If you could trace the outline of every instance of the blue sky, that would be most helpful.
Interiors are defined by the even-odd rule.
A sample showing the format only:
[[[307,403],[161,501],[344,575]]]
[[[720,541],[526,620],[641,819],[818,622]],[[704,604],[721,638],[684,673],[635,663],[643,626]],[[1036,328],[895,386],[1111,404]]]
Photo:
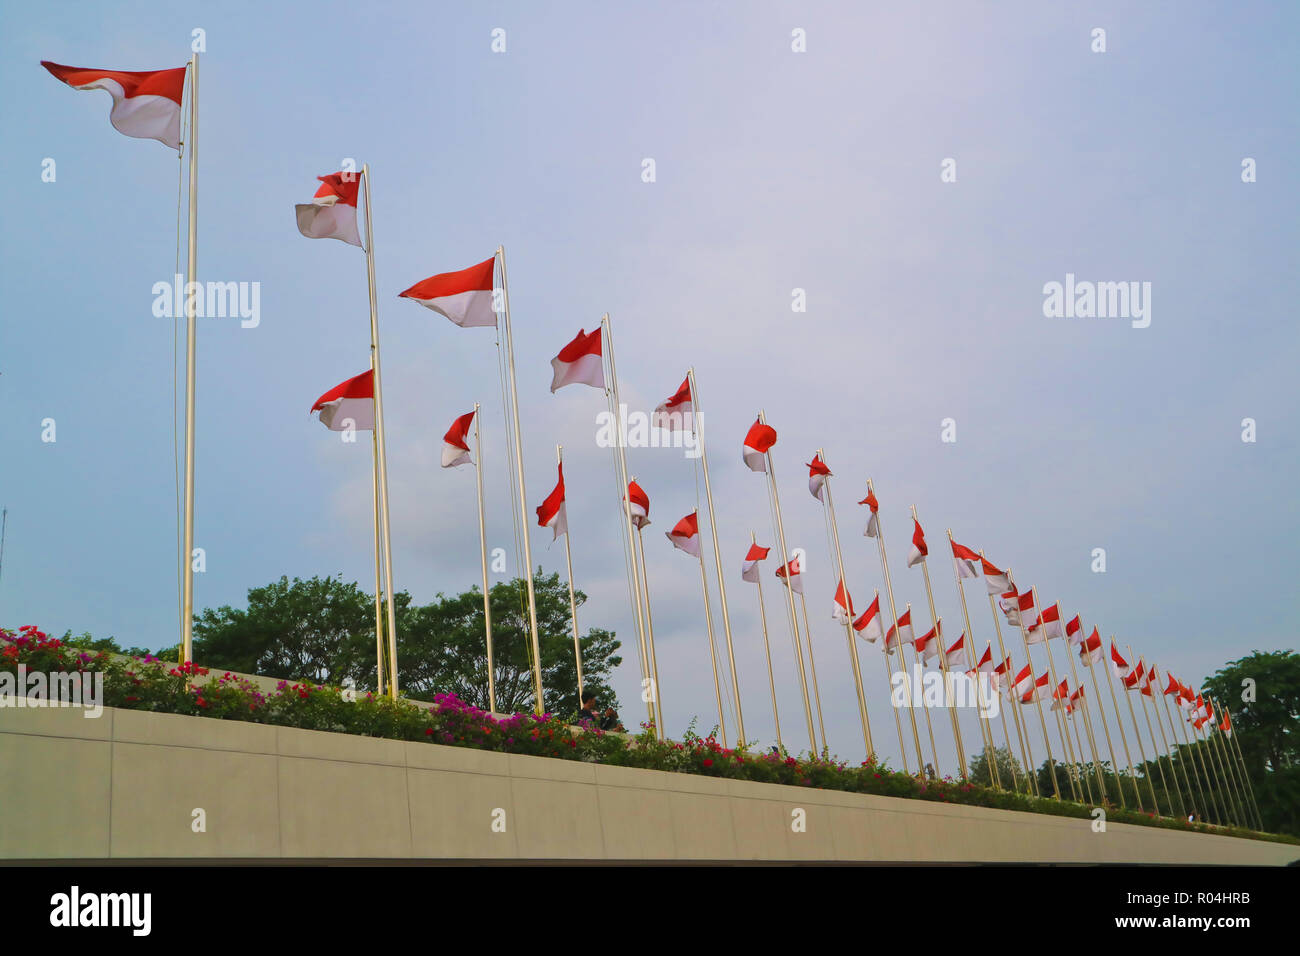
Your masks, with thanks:
[[[233,604],[278,575],[339,574],[370,587],[369,476],[365,445],[345,446],[306,415],[317,394],[366,367],[365,256],[352,246],[300,238],[291,212],[345,156],[371,164],[397,584],[422,602],[475,585],[479,572],[472,471],[436,467],[448,422],[480,400],[488,445],[489,546],[512,547],[492,331],[460,329],[396,295],[416,280],[508,251],[530,513],[554,483],[554,443],[565,444],[576,583],[591,595],[580,622],[618,630],[627,661],[614,681],[627,714],[639,715],[632,621],[620,566],[611,453],[594,445],[601,395],[580,387],[549,394],[550,358],[579,330],[612,313],[624,401],[647,412],[697,368],[749,737],[772,738],[755,591],[738,577],[751,526],[772,545],[762,480],[740,462],[740,441],[760,407],[781,436],[774,452],[790,544],[806,547],[813,635],[830,746],[849,760],[863,755],[843,633],[828,618],[835,576],[803,464],[822,446],[831,467],[849,584],[860,606],[882,582],[872,541],[861,536],[866,477],[877,483],[896,596],[929,626],[920,570],[905,568],[913,503],[929,533],[937,607],[952,638],[962,629],[943,529],[1158,664],[1195,680],[1251,650],[1296,647],[1297,362],[1297,15],[1289,4],[1104,4],[1076,10],[1025,3],[866,9],[860,4],[518,4],[222,4],[8,5],[0,16],[0,115],[4,123],[0,271],[6,294],[0,333],[0,503],[9,509],[0,620],[157,646],[176,640],[171,322],[151,316],[151,286],[174,272],[177,156],[157,142],[124,138],[108,125],[108,94],[71,92],[40,69],[38,60],[129,70],[183,65],[194,26],[207,30],[201,89],[199,279],[261,282],[261,323],[200,322],[196,542],[207,551],[195,606]],[[653,501],[647,547],[665,712],[670,732],[714,711],[697,568],[658,534],[697,505],[694,468],[677,450],[631,449],[628,462]],[[1152,283],[1152,323],[1043,317],[1043,285],[1077,278]],[[801,741],[802,708],[776,586],[766,586],[786,743]],[[875,649],[862,648],[864,677],[877,748],[897,766],[897,743]],[[977,648],[993,636],[979,585],[968,588]],[[562,572],[563,552],[535,534],[534,561]],[[945,770],[952,770],[946,716],[934,724]],[[1242,158],[1256,159],[1258,182],[1241,182]],[[792,29],[807,31],[807,53],[791,52]],[[1093,28],[1107,30],[1107,52],[1091,52]],[[792,289],[806,289],[807,312],[791,312]],[[42,419],[56,419],[57,442],[41,442]],[[957,442],[941,442],[942,419],[956,419]],[[490,51],[495,27],[506,29],[507,53]],[[943,159],[956,160],[957,182],[940,182]],[[1257,420],[1257,442],[1240,440],[1245,417]],[[656,182],[641,182],[643,158],[656,160]],[[41,182],[44,158],[56,159],[57,181]],[[1090,569],[1096,547],[1108,552],[1104,575]]]

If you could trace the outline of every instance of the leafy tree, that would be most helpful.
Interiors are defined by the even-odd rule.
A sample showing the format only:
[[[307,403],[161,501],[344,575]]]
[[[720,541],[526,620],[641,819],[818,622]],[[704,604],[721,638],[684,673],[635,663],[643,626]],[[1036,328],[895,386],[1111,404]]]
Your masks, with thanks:
[[[1021,790],[1028,792],[1029,782],[1018,760],[1005,746],[991,749],[986,746],[981,752],[971,759],[969,769],[970,782],[983,786],[993,786],[991,764],[995,762],[1002,788],[1009,790],[1014,786],[1013,781],[1019,781]]]

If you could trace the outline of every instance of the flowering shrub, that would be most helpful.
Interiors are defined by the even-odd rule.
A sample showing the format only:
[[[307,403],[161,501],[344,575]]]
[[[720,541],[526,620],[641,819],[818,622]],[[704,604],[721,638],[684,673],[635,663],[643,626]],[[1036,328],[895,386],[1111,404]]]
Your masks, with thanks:
[[[712,732],[701,738],[691,724],[681,741],[659,740],[650,724],[631,737],[590,727],[574,727],[553,715],[518,714],[500,720],[450,694],[440,694],[429,704],[305,682],[281,681],[273,694],[266,694],[247,679],[190,664],[172,665],[151,656],[124,658],[104,652],[77,651],[29,625],[16,632],[0,629],[0,670],[16,674],[20,664],[30,672],[103,672],[104,706],[187,715],[474,748],[674,772],[1083,818],[1091,819],[1092,807],[974,785],[950,778],[922,779],[892,770],[872,758],[855,767],[826,754],[798,757],[776,749],[757,753],[746,746],[722,747]],[[1300,839],[1158,817],[1112,807],[1106,811],[1110,821],[1300,843]]]

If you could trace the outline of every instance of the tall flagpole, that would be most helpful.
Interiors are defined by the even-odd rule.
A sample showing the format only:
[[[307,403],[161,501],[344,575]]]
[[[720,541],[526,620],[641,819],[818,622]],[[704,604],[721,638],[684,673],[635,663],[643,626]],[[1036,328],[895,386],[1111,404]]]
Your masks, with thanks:
[[[1206,812],[1212,811],[1217,824],[1222,825],[1225,819],[1225,815],[1220,808],[1220,801],[1214,790],[1214,780],[1207,768],[1203,753],[1202,742],[1196,727],[1193,723],[1189,736],[1193,743],[1192,748],[1193,753],[1201,768],[1201,776],[1205,782],[1207,801]]]
[[[1160,732],[1160,738],[1163,745],[1165,760],[1169,767],[1180,812],[1182,818],[1186,820],[1187,814],[1186,805],[1182,797],[1182,790],[1172,758],[1172,753],[1163,723],[1160,718],[1159,708],[1155,704],[1154,696],[1158,689],[1153,667],[1152,672],[1148,685],[1152,690],[1152,709],[1157,714],[1155,723]],[[1144,699],[1142,705],[1150,726],[1150,718]],[[1165,789],[1168,793],[1168,783]],[[1153,747],[1155,742],[1153,735]]]
[[[1112,700],[1113,710],[1121,738],[1131,779],[1134,784],[1135,794],[1139,811],[1144,812],[1140,790],[1131,758],[1131,753],[1128,746],[1121,713],[1118,709],[1118,704],[1113,685],[1115,677],[1108,662],[1106,668],[1108,689]],[[1112,650],[1114,647],[1114,640],[1112,635],[1111,642]],[[1154,810],[1158,814],[1158,806]]]
[[[1160,810],[1153,783],[1152,776],[1147,765],[1148,761],[1145,755],[1145,750],[1135,716],[1135,711],[1131,703],[1131,698],[1127,696],[1130,689],[1126,682],[1123,688],[1127,706],[1130,711],[1131,721],[1135,732],[1135,736],[1144,769],[1144,775],[1147,781],[1149,793],[1151,797],[1155,814],[1160,816]],[[1133,655],[1130,646],[1130,661]]]
[[[1174,811],[1172,799],[1170,798],[1168,782],[1165,776],[1164,769],[1159,760],[1160,755],[1154,733],[1150,723],[1149,714],[1145,706],[1145,702],[1142,698],[1142,687],[1135,685],[1139,699],[1139,704],[1144,712],[1144,718],[1148,725],[1148,735],[1153,745],[1153,762],[1159,772],[1169,808],[1169,815],[1172,816]],[[1131,645],[1126,646],[1133,656]],[[1160,813],[1158,803],[1156,808],[1157,816]],[[1141,744],[1140,728],[1137,732]]]
[[[910,769],[908,765],[907,751],[902,730],[902,725],[898,707],[890,706],[894,714],[901,756],[905,773],[910,776]],[[892,695],[892,671],[889,664],[889,658],[886,629],[882,627],[882,633],[886,633],[881,642],[881,658],[885,671],[890,695]],[[879,599],[879,589],[875,590],[875,601]]]
[[[522,456],[522,435],[520,423],[513,345],[513,330],[511,322],[505,252],[503,246],[499,246],[497,252],[501,271],[504,321],[510,383],[510,392],[515,436],[514,447],[520,497],[519,501],[521,517],[532,651],[535,701],[535,712],[539,715],[544,713],[543,691],[536,603],[531,555],[530,526]]]
[[[704,478],[708,511],[722,615],[738,728],[738,746],[743,747],[746,739],[729,615],[729,611],[717,531],[704,439],[702,432],[702,418],[695,375],[693,367],[688,369],[687,376],[692,404],[692,419],[699,447]]]
[[[1011,658],[1006,652],[997,609],[992,592],[987,594],[991,612],[995,625],[995,633],[999,644],[1000,666],[1005,668],[1004,678],[1008,684],[1013,722],[1016,727],[1023,758],[1025,762],[1025,771],[1029,784],[1029,793],[1038,794],[1038,784],[1036,770],[1029,745],[1027,728],[1022,725],[1020,712],[1017,707],[1011,670]],[[982,560],[984,557],[983,551],[979,551]],[[1004,716],[1004,734],[1006,729]]]
[[[954,576],[960,599],[965,627],[966,656],[968,665],[974,669],[977,665],[974,637],[961,577],[954,560]],[[996,758],[996,747],[992,729],[987,717],[978,714],[976,722],[981,722],[984,743],[987,748],[990,765],[990,777],[997,789],[1002,789],[1000,774]],[[1009,757],[1011,756],[1010,742],[1005,721],[1005,713],[1002,712],[1004,733]],[[1012,762],[1013,786],[1018,791],[1018,782]],[[952,549],[954,542],[952,532],[949,527],[946,531]],[[979,675],[977,670],[972,670],[973,680],[978,681]],[[927,570],[926,579],[928,594],[929,580]],[[930,602],[933,608],[932,596]],[[946,649],[944,655],[946,660]]]
[[[933,599],[932,585],[928,571],[928,560],[923,555],[921,563],[931,621],[939,647],[939,655],[945,688],[945,701],[948,707],[957,753],[960,777],[964,780],[968,780],[967,759],[953,700],[947,662],[947,647],[941,631]],[[997,786],[996,760],[990,770],[990,780]],[[915,504],[910,509],[914,520],[919,524]]]
[[[728,739],[719,676],[715,643],[713,622],[702,547],[698,559],[700,569],[706,621],[707,634],[718,710],[719,724],[724,749],[728,747]]]
[[[1238,814],[1244,826],[1249,827],[1253,825],[1247,811],[1249,806],[1247,802],[1232,760],[1225,742],[1225,736],[1221,728],[1221,721],[1214,723],[1214,737],[1218,745],[1221,761],[1225,769],[1225,773],[1231,784],[1234,801],[1236,805]],[[1211,698],[1211,703],[1218,712],[1218,703]]]
[[[1037,679],[1023,618],[1023,613],[1019,607],[1017,591],[1017,619],[1030,672],[1030,692],[1034,695],[1040,722],[1042,734],[1048,757],[1049,772],[1053,786],[1054,797],[1059,801],[1061,796],[1055,768],[1056,764],[1050,744],[1048,730],[1042,710],[1042,701],[1037,689]],[[1012,689],[1013,698],[1018,696],[1018,689],[1013,682]],[[1008,567],[1007,572],[1008,581],[1011,581],[1011,571]]]
[[[1236,755],[1242,778],[1245,783],[1246,790],[1249,797],[1249,801],[1253,809],[1257,827],[1262,831],[1264,826],[1253,790],[1253,784],[1250,778],[1243,754],[1240,747],[1240,742],[1235,733],[1230,733],[1228,739]],[[1231,713],[1225,707],[1225,713],[1228,717],[1229,722],[1231,725]]]
[[[1063,708],[1053,710],[1058,727],[1058,737],[1062,740],[1063,756],[1071,762],[1067,767],[1067,777],[1073,798],[1077,801],[1082,801],[1082,792],[1078,785],[1077,774],[1077,763],[1065,724]],[[1053,701],[1057,700],[1056,694],[1060,685],[1055,676],[1054,662],[1051,651],[1050,638],[1047,632],[1047,622],[1042,619],[1042,611],[1047,608],[1042,607],[1035,588],[1031,588],[1031,594],[1041,622],[1038,626],[1042,628],[1044,645],[1048,658],[1049,668],[1048,672],[1051,683]],[[1064,624],[1059,621],[1060,611],[1058,606],[1058,620],[1063,630]]]
[[[824,515],[831,525],[833,541],[836,553],[840,583],[845,593],[846,615],[844,625],[863,732],[867,759],[871,759],[875,752],[872,737],[852,624],[853,618],[837,524],[830,487],[830,478],[828,474],[822,486],[826,497],[826,508]],[[822,449],[818,449],[818,455],[824,463],[824,454]]]
[[[1102,801],[1106,802],[1107,794],[1089,713],[1088,702],[1077,673],[1077,668],[1074,661],[1074,651],[1067,634],[1067,659],[1069,663],[1071,676],[1080,692],[1081,709],[1084,719],[1085,730],[1092,756],[1093,771],[1098,783]],[[1060,617],[1064,619],[1065,613],[1058,598],[1056,603]],[[1079,631],[1082,639],[1086,643],[1081,615]],[[1079,740],[1079,751],[1083,752],[1082,740]],[[1076,723],[1075,728],[1078,737],[1078,728]]]
[[[1204,754],[1208,747],[1208,742],[1202,735],[1202,731],[1193,724],[1193,733],[1201,754],[1202,765],[1206,768],[1206,777],[1210,790],[1210,795],[1214,801],[1218,825],[1228,825],[1231,821],[1231,815],[1226,793],[1217,773],[1212,759],[1205,759]],[[1215,788],[1217,783],[1217,793]]]
[[[1161,691],[1160,696],[1164,704],[1164,713],[1162,717],[1162,706],[1155,703],[1154,694],[1152,708],[1156,712],[1157,723],[1161,730],[1162,738],[1166,739],[1166,748],[1169,754],[1169,761],[1173,772],[1175,787],[1185,790],[1188,800],[1194,800],[1195,795],[1187,769],[1186,760],[1176,752],[1178,741],[1172,724],[1170,725],[1167,738],[1165,736],[1165,719],[1168,715],[1168,708],[1165,694]],[[1188,817],[1186,800],[1180,800],[1184,816]],[[1182,770],[1183,778],[1182,783],[1178,782],[1178,769]],[[1177,761],[1172,760],[1174,756],[1180,756]]]
[[[634,528],[628,491],[630,482],[627,469],[625,449],[625,434],[622,408],[619,396],[611,324],[609,312],[601,317],[602,337],[602,353],[607,355],[610,366],[610,382],[607,397],[612,401],[615,424],[615,459],[620,481],[619,495],[630,559],[635,620],[643,681],[650,682],[650,696],[645,695],[646,688],[643,683],[642,695],[647,706],[649,723],[654,726],[657,739],[663,739],[662,721],[655,716],[659,694],[658,683],[651,670],[651,658],[646,637],[646,625],[643,606],[642,569],[638,565],[637,536],[638,529]]]
[[[907,666],[902,647],[901,636],[898,629],[898,618],[889,570],[883,532],[877,512],[876,535],[883,576],[885,581],[893,623],[893,630],[898,647],[899,662],[903,675],[907,679]],[[909,701],[908,711],[918,763],[918,776],[923,777],[925,766],[915,714],[915,707]],[[868,494],[874,494],[872,481],[867,478]],[[886,637],[885,657],[888,664],[888,631]],[[893,685],[893,678],[896,674],[891,667],[891,689]]]
[[[1095,673],[1096,660],[1090,660],[1086,665],[1090,673],[1098,703],[1099,713],[1111,761],[1112,773],[1114,775],[1119,794],[1120,807],[1126,809],[1126,800],[1120,772],[1106,718],[1104,707]],[[1100,656],[1103,661],[1105,656],[1103,652]]]
[[[1166,694],[1162,694],[1162,698],[1171,727],[1177,728],[1177,732],[1182,738],[1182,742],[1186,751],[1179,762],[1184,764],[1184,778],[1190,778],[1195,787],[1195,793],[1189,792],[1189,796],[1194,798],[1199,796],[1201,810],[1200,817],[1204,818],[1209,811],[1210,805],[1197,770],[1193,749],[1185,729],[1182,725],[1180,720],[1176,720],[1177,713],[1170,710]],[[1191,769],[1190,775],[1187,770],[1188,765]]]
[[[1217,775],[1220,781],[1220,787],[1225,796],[1223,801],[1230,821],[1240,826],[1240,811],[1236,804],[1236,798],[1213,743],[1213,720],[1209,720],[1205,733],[1205,737],[1213,766],[1215,766]]]
[[[565,541],[565,550],[568,581],[569,598],[574,645],[576,670],[579,694],[579,709],[583,703],[583,689],[584,685],[578,622],[576,612],[576,602],[573,581],[573,574],[571,557],[570,534],[568,530],[566,520]],[[557,463],[562,469],[562,446],[557,444],[556,448],[557,458]]]
[[[384,546],[384,574],[387,590],[387,612],[389,655],[389,694],[394,701],[399,694],[393,573],[392,568],[391,535],[386,448],[386,430],[384,424],[378,327],[370,178],[368,164],[363,164],[362,170],[365,204],[366,249],[371,328],[371,346],[373,361],[375,424],[380,463],[379,480]]]
[[[190,108],[189,141],[185,144],[188,152],[188,237],[186,315],[187,326],[185,462],[185,509],[182,556],[181,658],[186,664],[192,661],[194,512],[196,338],[197,202],[197,107],[199,81],[199,56],[194,52],[190,62]]]
[[[800,597],[804,621],[804,634],[806,642],[818,721],[818,727],[823,751],[827,751],[829,746],[824,725],[822,708],[812,643],[810,626],[806,603],[806,595],[801,592]],[[804,573],[802,568],[799,573]]]
[[[803,659],[803,651],[800,642],[797,612],[794,599],[793,576],[791,572],[789,552],[784,531],[778,492],[770,448],[765,454],[766,466],[769,488],[774,504],[781,557],[781,567],[786,571],[784,582],[787,594],[789,619],[793,629],[794,641],[805,708],[805,713],[810,742],[810,756],[815,757],[818,753],[813,721],[811,705]],[[766,424],[765,414],[761,409],[758,418],[761,424]]]
[[[374,531],[375,605],[375,627],[377,654],[377,696],[383,696],[385,692],[387,667],[385,661],[383,617],[382,607],[383,587],[381,571],[382,534],[379,488],[379,457],[376,430],[372,428],[372,492]],[[373,351],[371,357],[372,379],[374,374]]]
[[[784,748],[779,721],[779,716],[770,648],[769,635],[761,584],[761,569],[756,567],[757,573],[755,579],[757,584],[765,653],[768,672],[777,742],[780,749],[784,752]],[[756,545],[756,534],[751,530],[751,543]]]
[[[481,560],[489,697],[489,711],[496,714],[494,650],[492,634],[486,541],[484,493],[483,488],[483,461],[481,449],[480,417],[480,405],[476,402],[474,407],[475,441],[475,469],[476,473],[478,513],[480,530]]]
[[[640,581],[644,591],[642,598],[644,603],[645,623],[649,673],[653,680],[655,691],[652,703],[654,710],[654,720],[656,727],[663,728],[663,721],[659,679],[657,667],[657,657],[653,635],[653,625],[646,567],[642,526],[637,526],[634,550],[639,553],[640,569]],[[659,734],[662,738],[662,729]]]

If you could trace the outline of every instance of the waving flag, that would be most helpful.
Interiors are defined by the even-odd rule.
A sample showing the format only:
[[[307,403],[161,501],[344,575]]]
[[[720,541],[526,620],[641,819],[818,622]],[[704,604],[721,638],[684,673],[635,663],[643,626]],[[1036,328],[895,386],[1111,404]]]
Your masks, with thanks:
[[[955,565],[960,578],[973,578],[979,576],[981,572],[981,559],[979,555],[970,549],[953,541],[951,543]]]
[[[1223,719],[1219,726],[1220,731],[1230,738],[1232,734],[1233,729],[1231,724],[1230,715],[1226,710],[1223,715]]]
[[[884,638],[884,632],[881,621],[880,604],[879,594],[877,593],[872,603],[867,609],[853,624],[854,629],[868,642],[874,643]]]
[[[778,566],[775,571],[776,577],[798,594],[803,594],[802,564],[796,553],[788,563]]]
[[[867,496],[858,503],[861,505],[867,505],[871,511],[864,531],[864,536],[873,537],[878,537],[878,502],[874,494],[874,491],[869,489]]]
[[[296,222],[301,234],[309,238],[333,238],[359,247],[363,246],[358,229],[358,213],[359,173],[348,171],[317,177],[322,184],[318,189],[311,203],[295,205]]]
[[[1054,710],[1069,709],[1068,702],[1070,698],[1070,694],[1067,680],[1064,678],[1052,693],[1053,702],[1050,709]]]
[[[1031,689],[1033,684],[1032,663],[1029,663],[1017,674],[1013,682],[1014,694],[1019,697]]]
[[[472,411],[455,419],[444,437],[441,462],[443,468],[453,467],[472,462],[469,447],[467,441],[468,433],[476,413]]]
[[[1122,683],[1126,690],[1131,690],[1141,681],[1145,672],[1143,663],[1140,659],[1137,666],[1127,675],[1122,678]]]
[[[1047,639],[1055,637],[1060,638],[1063,634],[1060,619],[1059,605],[1054,604],[1041,612],[1037,617],[1034,624],[1027,628],[1027,639],[1030,644],[1044,643]]]
[[[1123,678],[1125,672],[1129,667],[1128,663],[1119,653],[1112,638],[1110,654],[1112,669],[1116,677]]]
[[[907,563],[907,567],[912,567],[924,560],[928,554],[928,549],[925,542],[923,530],[918,521],[914,517],[914,533],[912,539],[912,548]]]
[[[1181,689],[1179,684],[1172,674],[1165,673],[1168,679],[1168,684],[1162,693],[1165,697],[1171,694],[1177,694]]]
[[[750,546],[742,565],[742,578],[749,583],[760,583],[758,562],[766,559],[771,549],[762,547],[755,543]]]
[[[1066,624],[1065,633],[1066,637],[1070,645],[1076,645],[1082,642],[1084,638],[1080,615],[1076,615]]]
[[[743,452],[743,458],[748,467],[755,472],[766,473],[766,453],[776,443],[777,435],[774,429],[757,419],[749,430],[744,441]]]
[[[847,593],[842,577],[838,585],[834,598],[832,614],[833,620],[841,624],[851,624],[855,613],[852,607],[851,596]]]
[[[977,662],[974,668],[967,672],[972,675],[978,673],[986,673],[993,674],[994,668],[991,650],[991,642],[986,645],[986,650]],[[950,660],[950,667],[954,663]]]
[[[891,654],[897,643],[914,643],[915,638],[911,618],[910,606],[902,615],[898,617],[896,626],[891,626],[886,635],[886,651]]]
[[[823,490],[826,480],[832,474],[819,455],[815,455],[813,461],[807,464],[810,470],[809,485],[809,491],[816,499],[824,503]]]
[[[950,670],[960,670],[966,662],[965,657],[965,635],[964,630],[956,642],[947,649],[944,653],[945,665]]]
[[[640,530],[651,523],[648,518],[649,502],[648,497],[636,481],[632,479],[628,486],[628,493],[625,499],[628,502],[632,524]]]
[[[923,661],[928,662],[938,658],[941,647],[941,621],[936,621],[934,627],[923,635],[915,639],[914,646],[916,653],[920,654]]]
[[[694,414],[689,375],[683,382],[675,394],[656,407],[652,419],[652,426],[672,431],[694,431]]]
[[[674,547],[696,557],[700,557],[700,540],[698,532],[698,512],[692,512],[681,519],[670,532],[665,532],[666,536]]]
[[[319,420],[328,428],[335,431],[359,430],[374,430],[373,374],[369,370],[349,379],[322,395],[311,408],[311,413],[320,412]]]
[[[551,362],[554,374],[551,389],[552,393],[565,386],[573,384],[584,384],[600,389],[604,388],[601,329],[597,327],[590,335],[581,330],[577,335]]]
[[[981,558],[982,571],[985,578],[987,590],[990,595],[1001,595],[1005,593],[1015,591],[1009,576],[986,560]]]
[[[495,254],[492,258],[458,271],[438,274],[422,280],[399,294],[416,302],[442,315],[459,327],[496,327],[497,321],[494,299],[494,270],[496,259]]]
[[[1032,589],[1020,595],[1013,589],[1003,595],[999,603],[1009,623],[1016,625],[1027,624],[1027,616],[1034,608],[1034,601]]]
[[[1008,655],[1002,663],[993,669],[991,680],[995,690],[1001,690],[1005,687],[1009,690],[1011,685],[1007,683],[1008,678],[1012,665],[1012,658]]]
[[[1092,633],[1079,647],[1079,656],[1085,665],[1091,667],[1094,662],[1100,659],[1103,653],[1101,639],[1095,626]]]
[[[180,150],[181,105],[186,73],[185,67],[154,71],[116,71],[69,67],[42,60],[40,64],[57,79],[77,90],[101,89],[110,93],[113,103],[110,113],[110,122],[120,132],[130,137],[155,139],[176,150]]]
[[[567,516],[562,462],[557,463],[558,471],[558,481],[556,487],[540,506],[536,509],[539,526],[553,528],[553,541],[563,534],[567,534]]]
[[[1049,675],[1046,671],[1042,676],[1020,695],[1020,701],[1023,705],[1044,699],[1045,689],[1049,683]]]

